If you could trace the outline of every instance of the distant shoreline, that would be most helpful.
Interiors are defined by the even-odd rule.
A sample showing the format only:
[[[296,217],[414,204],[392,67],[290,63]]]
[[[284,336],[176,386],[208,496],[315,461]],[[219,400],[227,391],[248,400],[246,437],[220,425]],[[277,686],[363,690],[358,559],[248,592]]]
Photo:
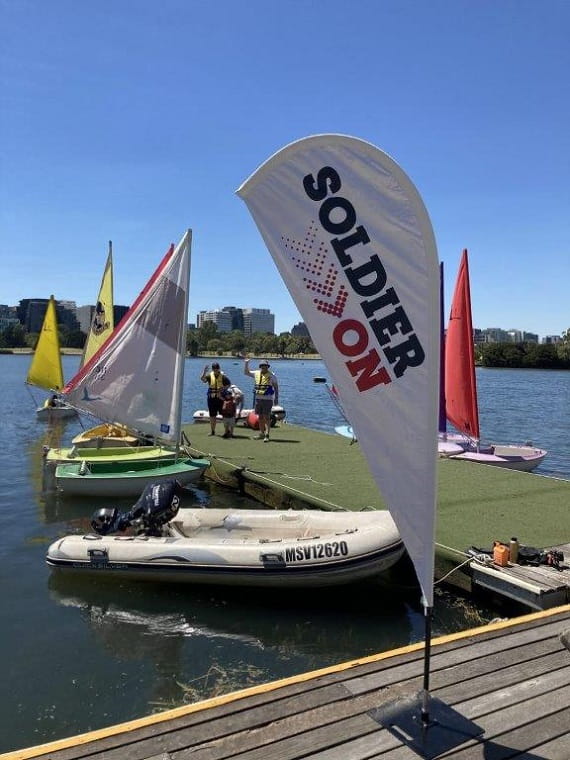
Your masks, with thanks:
[[[5,355],[30,355],[34,354],[34,350],[30,348],[0,348],[0,354]],[[59,352],[63,355],[82,355],[82,349],[64,348]]]
[[[284,356],[269,354],[259,355],[274,361],[283,360],[321,360],[320,354],[295,354]],[[197,359],[226,361],[231,360],[236,361],[244,361],[243,357],[228,355],[220,355],[212,353],[213,354],[200,354],[194,357],[190,357],[187,353],[187,358],[195,358]],[[0,355],[32,355],[35,351],[30,348],[1,348]],[[60,352],[63,355],[82,355],[82,349],[76,348],[62,348]],[[253,363],[258,357],[249,357]]]

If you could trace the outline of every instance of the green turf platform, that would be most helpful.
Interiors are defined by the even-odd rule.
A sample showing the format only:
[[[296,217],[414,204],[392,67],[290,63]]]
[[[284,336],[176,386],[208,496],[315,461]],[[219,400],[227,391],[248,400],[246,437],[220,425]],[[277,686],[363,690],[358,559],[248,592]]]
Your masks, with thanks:
[[[189,424],[184,428],[194,450],[213,462],[206,476],[229,486],[240,486],[245,493],[272,507],[307,506],[329,509],[360,510],[366,508],[386,509],[386,505],[373,480],[359,445],[339,435],[320,432],[295,425],[282,423],[271,431],[271,440],[268,444],[253,439],[254,431],[237,426],[234,439],[222,439],[223,427],[218,425],[216,436],[210,437],[209,424]],[[438,476],[437,555],[452,557],[456,551],[462,553],[471,545],[490,548],[494,540],[508,541],[511,536],[517,536],[521,543],[541,547],[570,543],[570,481],[553,479],[533,474],[467,462],[438,459]]]

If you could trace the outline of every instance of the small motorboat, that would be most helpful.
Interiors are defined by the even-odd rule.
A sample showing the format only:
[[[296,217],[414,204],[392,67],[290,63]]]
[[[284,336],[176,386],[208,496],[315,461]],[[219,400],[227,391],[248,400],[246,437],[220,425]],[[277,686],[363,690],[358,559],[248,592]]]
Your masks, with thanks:
[[[273,428],[277,423],[283,421],[286,415],[285,409],[279,405],[273,405],[271,413],[271,424]],[[208,410],[196,410],[193,415],[193,423],[209,423],[210,418]],[[249,426],[248,421],[250,414],[254,413],[254,409],[242,409],[239,414],[236,424],[242,425],[247,427]],[[223,418],[221,415],[217,415],[217,422],[223,422]]]
[[[281,587],[321,587],[350,583],[374,576],[388,569],[402,557],[405,549],[389,511],[329,512],[314,510],[294,510],[194,508],[178,509],[178,502],[161,496],[174,488],[171,482],[158,485],[151,483],[129,513],[119,513],[116,508],[104,508],[95,512],[91,524],[95,532],[84,535],[69,535],[55,541],[49,548],[46,559],[48,565],[59,572],[112,577],[119,579],[181,581],[199,584],[225,584],[235,586]]]

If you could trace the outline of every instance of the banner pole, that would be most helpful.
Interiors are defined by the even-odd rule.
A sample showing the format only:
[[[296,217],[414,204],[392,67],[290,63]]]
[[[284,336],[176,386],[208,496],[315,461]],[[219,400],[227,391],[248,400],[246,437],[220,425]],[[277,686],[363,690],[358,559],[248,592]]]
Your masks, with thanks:
[[[422,728],[427,728],[429,724],[429,688],[430,666],[431,642],[431,628],[433,607],[424,606],[425,624],[425,636],[424,659],[423,687],[421,712]]]

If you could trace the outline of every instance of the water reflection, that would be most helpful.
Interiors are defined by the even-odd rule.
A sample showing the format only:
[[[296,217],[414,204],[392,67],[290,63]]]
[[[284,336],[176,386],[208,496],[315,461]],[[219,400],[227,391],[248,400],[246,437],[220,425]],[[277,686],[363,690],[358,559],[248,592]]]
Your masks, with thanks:
[[[360,584],[349,589],[287,590],[201,586],[127,582],[101,578],[92,580],[53,572],[49,580],[50,595],[58,604],[82,610],[90,624],[100,631],[107,625],[111,628],[118,624],[129,628],[128,651],[133,655],[140,645],[144,651],[151,637],[165,637],[227,639],[244,642],[261,649],[272,649],[287,657],[296,654],[315,656],[317,660],[336,661],[394,647],[410,640],[413,631],[410,618],[420,614],[403,595],[393,595],[377,584]],[[109,646],[120,648],[123,637],[109,638]],[[394,623],[389,630],[382,630],[387,617]],[[343,617],[343,624],[339,627],[339,616]]]
[[[53,572],[48,581],[50,598],[59,606],[75,612],[79,620],[69,622],[75,629],[79,623],[88,629],[102,650],[92,653],[98,660],[111,658],[127,669],[128,663],[153,666],[154,676],[145,680],[148,691],[145,699],[151,709],[169,707],[399,647],[411,642],[422,640],[424,629],[423,615],[417,604],[417,590],[402,586],[397,590],[375,583],[315,591],[242,589],[128,582],[105,578],[91,580]],[[472,605],[440,593],[436,597],[434,632],[436,636],[466,627],[466,619],[474,626],[490,619]]]
[[[111,658],[127,669],[130,661],[146,668],[151,663],[155,674],[145,680],[147,691],[145,699],[150,709],[170,707],[333,664],[399,646],[414,636],[414,628],[421,632],[418,612],[409,601],[381,595],[377,587],[313,592],[180,586],[166,584],[115,582],[111,579],[90,580],[53,572],[48,581],[50,598],[59,606],[75,611],[102,649],[94,655],[99,661]],[[77,620],[69,623],[77,628]]]

